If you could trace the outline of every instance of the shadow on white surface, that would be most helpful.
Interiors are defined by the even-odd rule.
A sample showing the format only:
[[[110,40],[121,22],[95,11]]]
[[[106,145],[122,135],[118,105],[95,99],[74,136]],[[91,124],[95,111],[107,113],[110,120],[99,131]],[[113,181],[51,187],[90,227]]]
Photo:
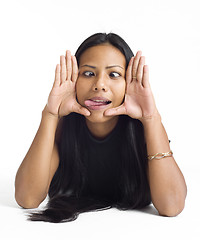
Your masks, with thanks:
[[[137,210],[139,209],[134,209],[134,211],[139,211],[137,212],[144,213],[154,215],[160,216],[159,215],[159,213],[158,212],[153,205],[153,204],[150,205],[144,208]]]
[[[13,179],[9,179],[4,176],[2,180],[1,178],[0,185],[0,205],[5,207],[16,208],[21,208],[17,203],[15,200],[14,191],[14,181]],[[159,215],[157,211],[152,204],[142,209],[134,209],[134,211],[137,211],[143,213],[154,215]],[[38,210],[42,210],[45,206],[48,200],[48,196],[40,205],[38,209]],[[127,211],[131,211],[133,210],[129,210]]]

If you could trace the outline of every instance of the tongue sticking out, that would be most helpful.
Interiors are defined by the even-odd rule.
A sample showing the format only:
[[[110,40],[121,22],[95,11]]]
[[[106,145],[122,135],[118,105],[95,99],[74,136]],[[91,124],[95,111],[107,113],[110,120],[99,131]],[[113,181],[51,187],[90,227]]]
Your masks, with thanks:
[[[86,106],[95,106],[106,105],[111,102],[98,102],[90,100],[87,100],[84,102]]]

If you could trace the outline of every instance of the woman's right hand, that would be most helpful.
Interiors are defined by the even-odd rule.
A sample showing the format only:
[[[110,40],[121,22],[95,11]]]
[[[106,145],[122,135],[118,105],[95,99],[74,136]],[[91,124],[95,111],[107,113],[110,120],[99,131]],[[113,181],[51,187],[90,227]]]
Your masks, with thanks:
[[[60,117],[65,116],[71,113],[71,112],[75,112],[89,117],[90,113],[87,109],[83,107],[77,102],[76,97],[75,87],[78,76],[78,67],[76,59],[76,57],[71,55],[70,50],[66,51],[66,60],[64,55],[60,56],[60,66],[58,63],[56,66],[55,76],[55,80],[51,91],[49,95],[48,100],[46,107],[48,112],[56,116]]]

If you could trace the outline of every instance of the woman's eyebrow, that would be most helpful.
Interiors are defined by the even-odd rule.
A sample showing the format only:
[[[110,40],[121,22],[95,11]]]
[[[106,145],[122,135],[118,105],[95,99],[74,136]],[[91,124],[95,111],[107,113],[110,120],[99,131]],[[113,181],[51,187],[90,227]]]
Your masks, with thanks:
[[[107,69],[115,67],[119,67],[123,69],[124,69],[122,66],[118,65],[114,65],[110,66],[107,66],[106,69]],[[84,67],[89,67],[95,69],[97,68],[95,66],[91,66],[91,65],[86,64],[84,65],[83,65],[79,68]]]
[[[106,69],[115,67],[119,67],[123,69],[124,69],[122,66],[118,65],[113,65],[111,66],[107,66]]]
[[[85,64],[85,65],[80,66],[80,68],[83,67],[89,67],[95,69],[97,67],[89,65]]]

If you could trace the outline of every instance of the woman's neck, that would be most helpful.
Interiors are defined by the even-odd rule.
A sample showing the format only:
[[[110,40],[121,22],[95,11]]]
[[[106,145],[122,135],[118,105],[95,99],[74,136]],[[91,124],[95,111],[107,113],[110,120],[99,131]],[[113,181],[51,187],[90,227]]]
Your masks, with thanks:
[[[99,123],[92,122],[86,119],[86,123],[89,130],[94,137],[98,139],[102,139],[106,137],[115,127],[117,124],[119,116],[116,116],[111,119],[105,122]]]

